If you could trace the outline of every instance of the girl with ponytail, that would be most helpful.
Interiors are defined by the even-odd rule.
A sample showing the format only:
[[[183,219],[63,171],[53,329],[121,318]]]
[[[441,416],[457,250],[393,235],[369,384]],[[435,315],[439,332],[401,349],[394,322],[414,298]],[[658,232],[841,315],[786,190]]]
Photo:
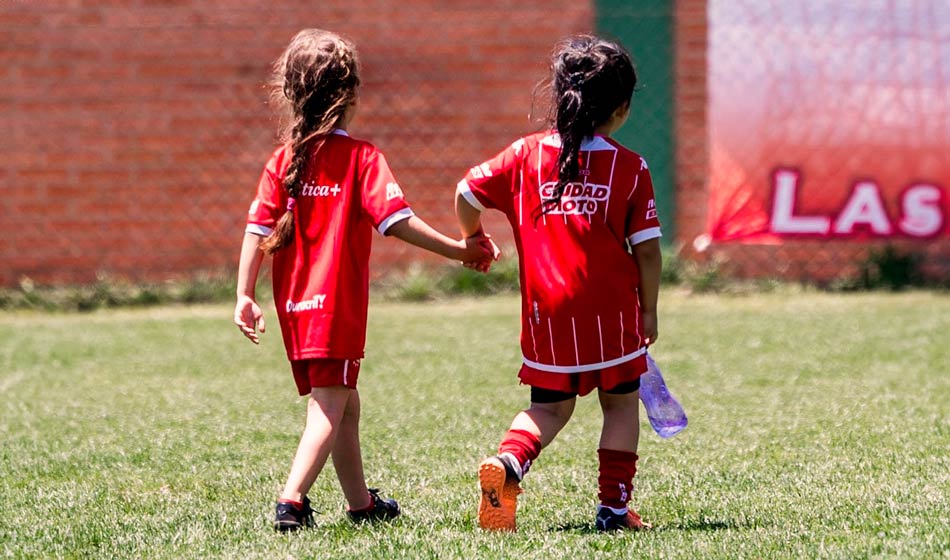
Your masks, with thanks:
[[[598,446],[600,503],[594,521],[598,530],[649,528],[628,504],[636,470],[639,429],[639,378],[646,370],[646,350],[657,338],[657,306],[660,269],[660,230],[651,178],[645,159],[609,137],[626,121],[637,77],[629,55],[619,44],[589,35],[572,37],[558,44],[551,60],[551,130],[520,138],[489,161],[473,168],[458,185],[456,210],[463,236],[480,231],[480,212],[495,208],[508,216],[519,251],[522,297],[521,382],[530,386],[531,406],[516,416],[495,455],[483,461],[478,472],[482,494],[478,515],[480,526],[489,530],[514,530],[519,484],[534,460],[571,418],[577,397],[597,390],[604,418]]]
[[[368,299],[369,261],[373,229],[484,271],[498,255],[495,245],[485,235],[474,235],[457,242],[432,229],[412,212],[382,153],[370,143],[350,137],[346,131],[356,111],[360,81],[356,50],[348,40],[328,31],[307,28],[296,35],[275,65],[274,97],[287,122],[282,145],[273,154],[265,168],[249,211],[240,259],[234,323],[256,345],[265,329],[264,315],[255,300],[255,285],[264,255],[273,255],[272,276],[277,315],[298,393],[309,396],[306,424],[286,483],[276,506],[274,529],[284,532],[313,524],[312,511],[307,494],[328,458],[332,460],[348,506],[348,516],[355,521],[392,519],[401,513],[395,500],[382,498],[377,490],[366,488],[359,441],[360,400],[356,386],[365,344]]]

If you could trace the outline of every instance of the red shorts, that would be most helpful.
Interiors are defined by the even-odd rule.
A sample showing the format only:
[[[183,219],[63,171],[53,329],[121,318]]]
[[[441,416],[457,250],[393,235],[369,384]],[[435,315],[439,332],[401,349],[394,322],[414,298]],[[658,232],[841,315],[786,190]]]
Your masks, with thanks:
[[[549,372],[533,368],[523,364],[518,376],[522,383],[534,387],[567,393],[575,393],[581,396],[587,395],[595,389],[602,389],[608,391],[623,383],[633,382],[647,371],[646,355],[644,354],[627,362],[614,366],[598,370],[576,373],[563,373]]]
[[[318,387],[343,386],[355,390],[360,369],[360,360],[354,359],[319,358],[306,360],[290,360],[296,385],[300,395],[309,395],[312,389]]]

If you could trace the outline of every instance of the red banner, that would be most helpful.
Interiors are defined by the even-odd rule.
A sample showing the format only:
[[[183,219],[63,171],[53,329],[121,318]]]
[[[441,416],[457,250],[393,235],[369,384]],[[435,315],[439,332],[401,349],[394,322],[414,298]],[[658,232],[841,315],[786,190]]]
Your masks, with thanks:
[[[711,163],[708,231],[713,241],[773,244],[788,238],[865,240],[875,238],[929,239],[950,236],[950,47],[950,3],[939,0],[843,3],[837,0],[746,2],[714,0],[710,1],[709,112]]]

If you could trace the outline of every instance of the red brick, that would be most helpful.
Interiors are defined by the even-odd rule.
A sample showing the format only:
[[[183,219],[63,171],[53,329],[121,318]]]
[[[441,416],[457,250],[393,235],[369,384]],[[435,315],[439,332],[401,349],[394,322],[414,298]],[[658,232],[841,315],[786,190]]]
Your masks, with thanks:
[[[550,46],[563,35],[592,28],[594,13],[590,3],[558,0],[513,6],[500,0],[447,4],[424,0],[408,0],[398,5],[367,0],[264,5],[246,0],[225,0],[209,3],[187,0],[125,2],[105,0],[91,4],[73,3],[45,11],[35,7],[7,9],[0,16],[5,43],[0,56],[0,111],[12,119],[11,148],[4,153],[3,187],[16,186],[14,199],[3,203],[24,208],[12,246],[28,242],[44,260],[2,259],[0,283],[14,283],[20,274],[36,275],[38,281],[90,281],[100,269],[138,279],[156,279],[221,266],[234,267],[241,223],[263,165],[272,150],[276,124],[266,103],[270,66],[302,22],[318,21],[322,26],[347,32],[360,46],[365,80],[361,112],[352,131],[384,148],[421,214],[447,231],[454,229],[451,202],[453,184],[470,165],[494,154],[518,134],[538,127],[526,119],[535,82],[544,76]],[[684,162],[685,192],[704,193],[705,133],[705,0],[677,0],[674,7],[683,19],[678,31],[678,93],[692,108],[683,108],[681,131],[699,140],[679,142],[677,161]],[[392,241],[378,243],[373,265],[402,266],[411,261],[441,264],[442,260]],[[181,233],[174,246],[144,251],[143,246],[171,228]],[[502,218],[487,216],[500,238],[511,239]],[[44,235],[46,230],[80,231],[67,238]],[[524,21],[534,22],[530,36],[520,32]],[[198,217],[205,221],[199,233],[191,226]],[[23,183],[38,183],[39,191],[24,190]]]
[[[43,18],[41,13],[34,10],[26,9],[15,6],[9,10],[11,2],[4,2],[4,11],[0,11],[0,28],[34,28],[41,25]]]
[[[21,184],[47,184],[62,183],[68,180],[69,174],[67,170],[62,168],[30,168],[22,169],[16,171],[16,181]]]

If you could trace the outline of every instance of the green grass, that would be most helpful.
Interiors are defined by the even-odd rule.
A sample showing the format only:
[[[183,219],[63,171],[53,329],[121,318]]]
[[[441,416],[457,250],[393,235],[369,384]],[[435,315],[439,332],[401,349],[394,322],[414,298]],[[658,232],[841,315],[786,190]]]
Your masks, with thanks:
[[[344,520],[342,498],[330,466],[310,494],[320,512],[317,529],[290,536],[275,535],[269,527],[274,499],[282,484],[304,420],[304,400],[297,398],[271,311],[271,329],[260,348],[247,343],[229,322],[229,306],[165,307],[80,314],[6,313],[0,326],[0,558],[308,558],[682,558],[949,557],[950,548],[950,297],[936,292],[829,294],[788,291],[739,297],[662,295],[660,340],[653,353],[690,416],[690,428],[669,441],[660,440],[643,421],[635,505],[657,528],[650,533],[601,535],[592,531],[599,413],[594,398],[581,399],[573,421],[541,457],[524,484],[517,535],[483,534],[475,528],[477,462],[492,452],[512,416],[527,403],[527,388],[518,386],[518,300],[512,296],[418,304],[373,302],[368,347],[360,381],[363,404],[362,439],[369,482],[402,501],[406,516],[391,526],[355,527]]]

